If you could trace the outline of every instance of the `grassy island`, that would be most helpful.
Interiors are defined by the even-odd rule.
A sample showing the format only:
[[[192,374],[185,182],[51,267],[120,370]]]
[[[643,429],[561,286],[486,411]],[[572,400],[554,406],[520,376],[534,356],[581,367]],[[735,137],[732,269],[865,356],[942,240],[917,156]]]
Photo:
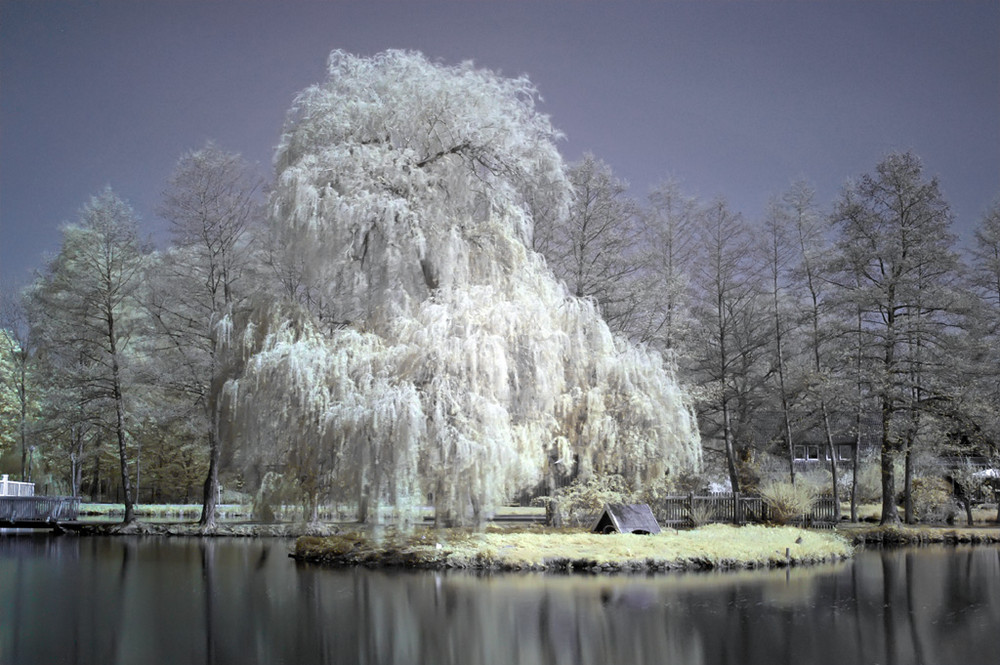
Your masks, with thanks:
[[[853,551],[851,544],[837,533],[812,531],[792,527],[734,526],[715,524],[688,531],[665,531],[657,535],[600,535],[577,530],[540,530],[471,532],[458,530],[438,531],[425,530],[406,535],[390,533],[377,537],[357,532],[321,537],[306,536],[298,539],[293,556],[298,560],[341,566],[353,565],[424,568],[450,568],[511,571],[642,572],[682,570],[733,569],[780,567],[839,560],[850,557]]]

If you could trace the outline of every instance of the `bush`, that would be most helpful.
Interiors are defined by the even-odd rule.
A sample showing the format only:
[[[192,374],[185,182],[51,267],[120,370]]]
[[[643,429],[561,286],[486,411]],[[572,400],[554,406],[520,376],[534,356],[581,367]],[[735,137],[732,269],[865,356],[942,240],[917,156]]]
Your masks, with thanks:
[[[794,484],[788,481],[768,481],[760,487],[760,493],[764,501],[769,507],[772,521],[782,525],[810,513],[819,495],[817,488],[812,484],[805,482],[801,482]]]
[[[687,509],[687,516],[692,526],[697,528],[717,521],[717,517],[715,503],[710,501],[694,501],[691,506]]]
[[[867,457],[859,460],[859,470],[857,482],[857,499],[859,503],[868,503],[881,502],[882,495],[881,474],[880,460],[876,457]]]
[[[956,511],[950,484],[942,478],[934,477],[916,477],[912,479],[911,498],[914,514],[917,520],[924,522],[944,522]]]
[[[629,490],[625,481],[620,475],[595,475],[585,482],[575,481],[571,484],[556,491],[553,497],[538,497],[535,502],[555,504],[555,508],[561,513],[565,526],[590,526],[590,522],[595,519],[606,503],[632,503],[633,495]]]

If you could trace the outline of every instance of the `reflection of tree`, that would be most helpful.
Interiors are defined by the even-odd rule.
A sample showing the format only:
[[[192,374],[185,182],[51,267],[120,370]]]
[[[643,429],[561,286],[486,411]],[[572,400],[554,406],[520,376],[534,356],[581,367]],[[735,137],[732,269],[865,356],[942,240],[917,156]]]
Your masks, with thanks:
[[[907,613],[909,621],[912,644],[915,652],[917,665],[929,662],[925,656],[925,648],[922,637],[923,632],[918,625],[919,621],[918,610],[920,606],[915,599],[917,583],[914,572],[914,556],[912,552],[907,552],[905,556],[906,593],[907,599]]]
[[[130,628],[125,607],[132,589],[130,585],[130,570],[137,545],[134,539],[128,538],[116,539],[92,538],[89,543],[91,551],[83,559],[84,564],[78,567],[78,582],[82,588],[75,606],[70,610],[77,613],[77,639],[74,644],[73,663],[113,663],[117,661],[121,642]],[[84,606],[89,602],[91,607]]]
[[[897,644],[895,627],[894,600],[897,594],[897,587],[895,557],[895,552],[883,552],[881,557],[883,576],[883,601],[882,605],[883,627],[885,642],[885,662],[889,665],[894,665],[897,661]]]
[[[551,584],[541,577],[532,585],[519,584],[516,578],[478,579],[460,575],[391,575],[360,570],[354,577],[358,634],[353,637],[360,650],[356,662],[401,663],[461,663],[465,665],[484,665],[501,662],[578,665],[659,662],[702,663],[701,651],[677,619],[681,608],[665,606],[658,595],[626,585],[615,585],[615,591],[603,594],[593,579],[582,579],[579,584]]]
[[[863,652],[865,642],[862,627],[863,625],[860,598],[860,590],[858,565],[851,565],[850,571],[852,591],[851,595],[854,612],[853,622],[855,631],[855,644],[858,653]]]
[[[212,665],[216,662],[215,649],[215,632],[213,599],[215,595],[214,571],[215,565],[215,542],[209,538],[200,538],[199,543],[199,549],[201,562],[204,622],[205,644],[205,661],[207,665]]]
[[[861,552],[853,563],[835,568],[719,575],[676,575],[636,578],[418,573],[327,569],[291,564],[283,557],[287,542],[209,540],[178,542],[94,538],[67,541],[82,549],[80,561],[67,565],[67,547],[29,553],[45,565],[7,562],[0,547],[0,662],[373,663],[388,665],[419,663],[478,665],[513,662],[535,665],[595,665],[599,663],[709,663],[833,665],[894,662],[902,664],[979,662],[991,652],[1000,620],[1000,551],[991,548]],[[46,624],[61,641],[49,645],[36,630]],[[20,625],[10,626],[10,616],[20,617]]]

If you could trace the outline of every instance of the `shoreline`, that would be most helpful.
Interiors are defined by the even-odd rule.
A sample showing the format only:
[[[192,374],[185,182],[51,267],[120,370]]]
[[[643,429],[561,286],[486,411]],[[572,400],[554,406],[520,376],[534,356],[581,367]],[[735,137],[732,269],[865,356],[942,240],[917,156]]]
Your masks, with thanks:
[[[489,572],[644,573],[717,570],[724,571],[784,568],[849,560],[857,550],[933,545],[1000,544],[1000,527],[949,527],[903,526],[887,527],[853,526],[836,530],[816,530],[782,526],[746,526],[712,525],[685,531],[666,531],[657,536],[607,535],[538,531],[533,537],[551,541],[547,550],[535,549],[533,556],[524,554],[525,546],[505,542],[503,534],[466,535],[457,542],[431,543],[415,539],[387,536],[376,540],[358,532],[326,537],[305,536],[298,539],[292,557],[299,561],[334,567],[362,567],[395,569],[461,569]],[[631,546],[643,550],[641,554],[627,552]],[[625,554],[615,547],[625,543]],[[516,539],[520,536],[511,532],[507,538]]]
[[[488,572],[516,572],[647,573],[704,570],[745,570],[788,567],[846,560],[853,555],[854,547],[839,534],[787,527],[711,525],[690,531],[666,531],[654,536],[623,534],[602,535],[578,531],[535,531],[440,534],[434,532],[411,536],[387,535],[377,539],[356,532],[327,537],[304,537],[297,539],[292,559],[334,567],[362,566],[372,568],[459,569]]]
[[[127,526],[119,522],[87,522],[61,523],[55,530],[61,534],[87,537],[92,536],[139,536],[194,537],[280,538],[319,537],[335,535],[339,530],[337,525],[324,523],[312,524],[297,522],[265,524],[252,522],[218,523],[210,529],[202,529],[196,521],[184,522],[153,522],[137,520]]]
[[[455,569],[485,572],[544,572],[601,574],[774,569],[850,560],[856,550],[932,545],[1000,544],[1000,528],[991,525],[973,527],[844,525],[838,529],[810,529],[788,526],[747,525],[740,527],[718,524],[687,530],[666,530],[656,536],[620,534],[600,535],[577,529],[551,529],[544,527],[490,527],[485,530],[417,528],[405,534],[388,527],[366,528],[357,524],[251,523],[222,523],[210,530],[202,530],[196,522],[139,522],[126,526],[119,523],[80,523],[63,526],[62,533],[85,536],[218,537],[296,539],[290,557],[297,561],[332,567],[437,570]]]

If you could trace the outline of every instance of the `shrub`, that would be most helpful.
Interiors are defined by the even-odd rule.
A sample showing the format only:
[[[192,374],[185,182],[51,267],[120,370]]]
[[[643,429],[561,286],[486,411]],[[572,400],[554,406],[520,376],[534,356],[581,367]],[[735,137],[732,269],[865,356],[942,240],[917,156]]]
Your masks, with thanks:
[[[779,524],[785,524],[810,513],[819,495],[818,491],[814,485],[804,482],[794,484],[788,481],[768,481],[760,487],[760,494],[770,510],[771,520]]]
[[[916,477],[912,479],[911,498],[914,514],[917,520],[924,522],[945,522],[955,509],[950,484],[942,478],[936,477]]]
[[[857,498],[859,503],[866,503],[881,502],[882,493],[880,460],[876,457],[868,457],[863,459],[859,459],[859,470],[857,482]]]
[[[700,527],[716,521],[716,514],[715,503],[708,501],[694,501],[689,509],[687,509],[687,515],[693,527]]]
[[[610,475],[595,475],[583,483],[578,480],[567,486],[558,489],[553,497],[538,497],[535,502],[555,504],[555,508],[561,513],[566,526],[589,526],[591,522],[603,508],[606,503],[632,503],[633,495],[629,490],[625,481],[620,475]]]

